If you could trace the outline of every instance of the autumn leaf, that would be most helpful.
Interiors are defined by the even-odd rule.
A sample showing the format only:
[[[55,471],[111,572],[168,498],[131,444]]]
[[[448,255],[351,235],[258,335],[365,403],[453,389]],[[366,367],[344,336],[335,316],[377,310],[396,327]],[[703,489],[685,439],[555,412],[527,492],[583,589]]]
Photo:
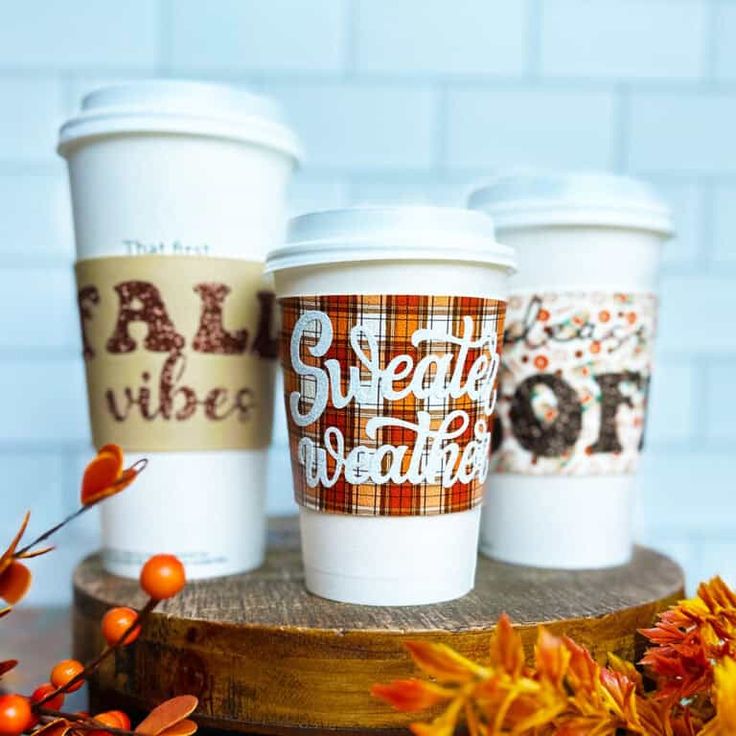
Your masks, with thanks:
[[[146,464],[145,459],[124,470],[124,457],[122,449],[116,444],[107,444],[100,448],[96,456],[87,466],[84,472],[81,489],[81,502],[84,507],[93,505],[120,492],[132,483]]]
[[[188,695],[173,697],[154,708],[144,720],[135,728],[135,733],[145,736],[159,736],[186,719],[198,707],[198,698]]]
[[[509,616],[504,613],[499,619],[491,637],[490,650],[490,661],[492,666],[500,669],[512,677],[516,677],[522,673],[525,662],[523,647],[520,635],[514,630]]]
[[[0,661],[0,679],[14,669],[18,664],[18,660],[10,659],[12,660]]]
[[[16,550],[27,528],[30,518],[30,512],[26,512],[19,530],[4,553],[0,557],[0,597],[12,606],[19,602],[25,595],[30,587],[32,578],[30,571],[21,563],[16,561]],[[9,609],[3,609],[0,617],[7,615]]]
[[[402,680],[396,680],[387,684],[377,684],[372,687],[371,694],[387,702],[400,711],[413,712],[425,710],[435,706],[452,698],[455,694],[454,690],[445,688],[433,682],[413,678]]]
[[[34,736],[65,736],[72,730],[72,726],[70,722],[63,718],[58,718],[38,728],[34,733]]]
[[[32,576],[28,568],[21,563],[13,561],[8,565],[0,576],[0,597],[12,606],[15,605],[23,599],[30,588],[32,580]]]
[[[715,717],[699,733],[703,736],[733,736],[736,732],[736,660],[729,657],[725,659],[714,668],[714,698],[717,710]]]
[[[191,736],[198,731],[198,727],[197,725],[193,720],[185,719],[161,732],[159,736]]]
[[[537,642],[535,646],[535,662],[537,672],[540,678],[545,679],[557,688],[561,688],[568,669],[571,656],[570,652],[564,645],[563,640],[549,633],[544,627],[540,627]]]
[[[414,641],[405,643],[417,666],[426,674],[442,683],[464,683],[479,677],[487,677],[489,673],[487,669],[465,658],[445,644],[420,641]]]
[[[642,676],[633,663],[623,660],[616,655],[609,652],[608,657],[608,665],[610,669],[623,675],[629,679],[633,683],[638,694],[644,694],[644,685]]]
[[[410,725],[411,732],[416,736],[453,736],[457,726],[459,717],[464,707],[464,699],[458,698],[451,703],[447,710],[431,722],[427,724],[423,723],[414,723]]]
[[[14,560],[17,547],[26,531],[31,516],[30,511],[25,514],[19,530],[4,553],[0,557],[0,576]]]

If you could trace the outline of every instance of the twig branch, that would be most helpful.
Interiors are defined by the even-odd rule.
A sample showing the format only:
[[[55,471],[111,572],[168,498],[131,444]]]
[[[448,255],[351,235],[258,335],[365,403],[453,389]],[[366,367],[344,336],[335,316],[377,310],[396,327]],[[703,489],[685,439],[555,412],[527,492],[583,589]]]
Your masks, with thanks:
[[[14,553],[14,557],[18,558],[21,557],[40,543],[45,541],[67,524],[74,520],[80,516],[92,506],[82,506],[73,513],[42,534],[33,541]]]
[[[63,719],[74,723],[73,730],[95,731],[102,731],[120,736],[136,736],[134,731],[111,727],[99,721],[92,717],[87,717],[46,708],[37,708],[38,715],[45,716],[55,719]]]
[[[34,709],[38,710],[51,700],[61,694],[66,694],[78,683],[86,680],[98,669],[102,662],[123,646],[130,634],[144,623],[147,618],[160,601],[153,599],[149,599],[144,608],[139,611],[133,622],[119,639],[113,644],[106,647],[97,657],[92,660],[76,675],[64,685],[56,689],[34,704]],[[105,726],[105,730],[111,730]]]

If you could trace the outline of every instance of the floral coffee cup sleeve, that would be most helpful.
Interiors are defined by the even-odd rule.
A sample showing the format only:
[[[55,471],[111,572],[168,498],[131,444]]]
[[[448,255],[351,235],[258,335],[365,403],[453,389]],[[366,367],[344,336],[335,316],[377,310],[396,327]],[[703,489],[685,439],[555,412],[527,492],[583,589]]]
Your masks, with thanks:
[[[596,292],[547,292],[513,296],[509,299],[500,392],[497,405],[500,424],[494,467],[497,472],[524,474],[612,474],[632,472],[636,469],[642,445],[652,358],[651,352],[656,323],[656,299],[655,295]]]
[[[367,516],[439,514],[469,510],[481,502],[484,482],[488,473],[492,425],[506,304],[498,300],[466,297],[403,295],[330,295],[318,297],[289,297],[281,299],[282,315],[281,355],[284,369],[285,397],[296,502],[307,508],[326,512]]]

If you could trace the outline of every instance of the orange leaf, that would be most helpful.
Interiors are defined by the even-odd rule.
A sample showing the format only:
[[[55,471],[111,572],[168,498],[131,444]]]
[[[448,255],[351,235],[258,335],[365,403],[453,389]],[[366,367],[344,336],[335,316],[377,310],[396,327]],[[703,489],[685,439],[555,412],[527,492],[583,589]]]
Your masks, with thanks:
[[[551,634],[543,627],[539,627],[538,639],[535,648],[535,661],[539,675],[557,687],[562,687],[562,682],[568,670],[571,654],[561,639]]]
[[[736,734],[736,660],[727,657],[716,667],[714,672],[717,713],[716,718],[723,734]]]
[[[198,731],[198,725],[193,721],[189,719],[184,719],[175,725],[167,729],[160,734],[160,736],[191,736]]]
[[[428,681],[413,678],[404,680],[396,680],[387,684],[377,684],[372,687],[371,694],[387,702],[400,711],[421,711],[432,707],[453,697],[454,692]]]
[[[622,659],[614,654],[609,652],[608,657],[609,668],[625,676],[635,685],[636,692],[640,694],[644,694],[644,686],[642,676],[636,668],[633,663]]]
[[[425,673],[443,683],[465,683],[476,677],[484,678],[489,674],[486,669],[460,655],[447,645],[421,641],[412,641],[405,643],[415,662]]]
[[[122,449],[119,445],[112,443],[103,445],[99,450],[98,453],[107,453],[111,454],[117,458],[119,463],[120,468],[122,468],[124,464],[124,454]]]
[[[601,668],[600,677],[604,694],[608,696],[606,699],[610,709],[620,718],[625,719],[633,715],[632,706],[635,690],[634,684],[624,675],[606,668]]]
[[[12,562],[14,557],[15,551],[27,528],[30,518],[30,510],[25,515],[20,528],[16,535],[4,553],[0,557],[0,576]]]
[[[465,704],[464,698],[457,698],[448,706],[447,710],[429,724],[419,723],[414,723],[410,725],[410,729],[415,736],[453,736],[460,713]]]
[[[31,550],[17,555],[15,559],[31,559],[39,557],[54,551],[55,547],[53,546],[49,546],[35,551]]]
[[[13,561],[0,575],[0,597],[10,604],[15,605],[24,598],[30,587],[32,579],[31,573],[26,566],[21,563]]]
[[[6,661],[0,661],[0,678],[1,678],[16,667],[19,661],[15,660],[8,660]]]
[[[58,718],[42,726],[34,732],[34,736],[65,736],[71,729],[71,724],[66,720],[62,718]]]
[[[136,727],[135,732],[144,736],[158,736],[189,716],[198,707],[198,698],[188,695],[183,695],[168,700],[153,709],[145,719]]]
[[[514,631],[510,618],[504,612],[499,619],[491,638],[490,653],[491,664],[500,668],[512,677],[516,677],[522,673],[525,660],[522,641],[518,633]]]
[[[568,637],[564,637],[563,641],[570,654],[570,659],[567,676],[574,691],[580,690],[587,693],[592,693],[598,684],[600,667],[593,659],[588,650],[580,646]]]
[[[133,466],[123,471],[123,451],[118,445],[105,445],[99,450],[97,455],[87,466],[83,475],[81,491],[81,502],[83,506],[89,506],[120,492],[134,481],[142,467]]]

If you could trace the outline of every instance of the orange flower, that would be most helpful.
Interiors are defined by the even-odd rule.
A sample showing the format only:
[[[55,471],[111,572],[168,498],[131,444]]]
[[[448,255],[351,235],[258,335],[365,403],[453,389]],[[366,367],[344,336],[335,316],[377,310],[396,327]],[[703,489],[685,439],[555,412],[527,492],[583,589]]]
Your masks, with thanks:
[[[727,657],[736,658],[736,595],[721,578],[717,577],[700,585],[694,598],[683,600],[661,615],[655,627],[640,632],[653,643],[641,661],[658,681],[658,697],[688,698],[696,695],[709,693],[713,683],[713,664]]]
[[[95,458],[87,465],[83,477],[81,489],[81,502],[83,506],[90,506],[123,490],[134,481],[140,471],[145,467],[147,461],[143,460],[124,470],[124,457],[122,449],[117,444],[107,444],[100,448]]]
[[[676,698],[658,698],[645,691],[643,678],[634,665],[611,655],[608,668],[599,665],[586,650],[567,638],[559,638],[540,626],[532,667],[526,664],[521,640],[505,614],[499,620],[491,640],[489,665],[476,665],[442,644],[423,643],[410,645],[419,668],[440,682],[411,679],[373,687],[373,694],[403,711],[420,711],[446,704],[444,711],[431,722],[411,724],[411,730],[417,736],[453,736],[463,720],[469,736],[612,736],[619,734],[630,736],[703,736],[702,726],[712,715],[712,710],[706,717],[692,711]],[[736,728],[725,718],[736,717],[736,662],[732,670],[716,676],[719,707],[725,707],[722,730],[706,732],[711,736],[735,736]]]

